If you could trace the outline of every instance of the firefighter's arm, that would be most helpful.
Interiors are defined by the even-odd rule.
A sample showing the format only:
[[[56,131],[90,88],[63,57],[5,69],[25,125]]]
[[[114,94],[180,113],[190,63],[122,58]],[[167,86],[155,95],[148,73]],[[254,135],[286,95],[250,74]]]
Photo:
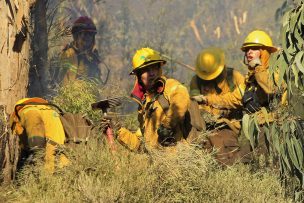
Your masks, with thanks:
[[[131,150],[133,151],[137,151],[140,145],[140,138],[142,135],[140,129],[139,129],[134,133],[125,128],[121,128],[118,132],[118,136],[117,138],[120,143],[126,146]]]
[[[235,85],[235,87],[233,91],[220,95],[210,95],[206,96],[206,100],[207,104],[215,108],[221,109],[225,108],[226,109],[236,109],[242,106],[242,97],[244,93],[245,89],[245,79],[243,75],[236,71],[234,71],[233,74],[233,82]]]
[[[277,89],[275,87],[274,82],[271,78],[268,68],[267,69],[262,66],[260,66],[256,68],[255,74],[255,78],[259,86],[263,89],[266,94],[272,94],[276,93]],[[274,77],[275,79],[276,77],[276,73]]]
[[[168,97],[170,105],[165,118],[161,123],[164,127],[174,129],[176,126],[183,118],[188,109],[188,107],[190,103],[190,99],[189,94],[187,90],[187,88],[180,84],[171,88],[168,93]]]

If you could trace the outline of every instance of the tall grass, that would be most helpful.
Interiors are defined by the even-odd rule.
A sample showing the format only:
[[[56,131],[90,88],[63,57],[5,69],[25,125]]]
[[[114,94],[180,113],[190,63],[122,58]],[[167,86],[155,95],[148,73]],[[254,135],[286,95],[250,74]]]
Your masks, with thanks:
[[[178,146],[176,152],[168,154],[160,151],[156,151],[149,154],[142,154],[132,153],[120,146],[116,153],[110,153],[107,147],[97,140],[92,140],[86,145],[80,145],[67,153],[72,161],[71,165],[58,171],[53,175],[46,174],[38,167],[27,167],[20,173],[16,184],[4,190],[0,195],[7,202],[286,202],[283,192],[276,175],[270,171],[256,172],[251,172],[249,166],[237,165],[224,169],[218,166],[211,155],[188,146]]]

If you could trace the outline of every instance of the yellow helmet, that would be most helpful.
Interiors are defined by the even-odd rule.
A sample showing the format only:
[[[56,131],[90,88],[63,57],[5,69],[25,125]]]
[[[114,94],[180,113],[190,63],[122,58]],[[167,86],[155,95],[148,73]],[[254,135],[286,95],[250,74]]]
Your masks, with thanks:
[[[224,69],[225,63],[225,55],[223,50],[219,48],[213,47],[204,50],[197,56],[196,63],[196,67],[195,71],[196,73],[201,79],[206,80],[212,80],[216,78],[221,74]]]
[[[32,103],[48,103],[48,101],[38,97],[35,97],[31,98],[25,98],[21,99],[18,101],[17,102],[15,105],[15,109],[19,104]],[[22,107],[20,107],[15,110],[18,110],[19,111]]]
[[[272,40],[270,36],[265,32],[261,30],[255,30],[248,34],[248,35],[245,39],[243,44],[241,48],[242,51],[247,51],[245,50],[249,47],[265,47],[271,53],[276,52],[277,50],[277,48],[273,46]]]
[[[162,59],[159,53],[152,49],[147,47],[148,48],[142,48],[136,51],[132,61],[133,67],[133,69],[131,73],[129,74],[133,74],[140,69],[147,67],[147,66],[152,64],[161,63],[162,65],[166,63],[166,61]]]

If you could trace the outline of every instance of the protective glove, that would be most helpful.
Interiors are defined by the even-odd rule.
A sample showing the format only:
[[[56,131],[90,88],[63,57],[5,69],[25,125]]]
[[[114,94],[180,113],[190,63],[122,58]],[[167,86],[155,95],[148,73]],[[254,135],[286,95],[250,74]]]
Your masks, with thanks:
[[[249,102],[253,100],[254,92],[252,91],[246,91],[243,96],[242,99],[243,104],[247,104]]]
[[[104,131],[106,131],[107,127],[111,126],[114,129],[119,129],[121,128],[121,124],[119,120],[118,119],[117,115],[113,114],[109,114],[105,116],[104,116],[101,121],[100,124],[100,128]]]
[[[196,96],[192,96],[191,99],[192,99],[198,102],[198,103],[202,103],[206,104],[207,103],[207,99],[206,96],[202,95],[198,95]]]
[[[172,129],[164,127],[165,126],[161,125],[160,126],[157,130],[158,138],[158,142],[163,146],[172,146],[176,145],[176,138],[174,136],[174,131]]]
[[[250,91],[246,91],[243,96],[242,101],[244,108],[246,113],[253,113],[259,110],[261,106],[259,103],[255,93],[253,90],[248,90]]]

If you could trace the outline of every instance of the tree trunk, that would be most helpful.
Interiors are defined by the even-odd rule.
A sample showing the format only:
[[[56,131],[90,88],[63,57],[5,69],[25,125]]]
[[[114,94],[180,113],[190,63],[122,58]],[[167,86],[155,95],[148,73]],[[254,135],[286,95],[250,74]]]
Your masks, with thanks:
[[[18,159],[18,137],[11,134],[9,130],[7,113],[11,113],[16,102],[27,95],[29,62],[29,36],[28,31],[30,2],[26,0],[1,0],[0,3],[0,80],[0,159],[0,167],[1,173],[0,179],[8,182],[14,178],[15,171]]]
[[[47,21],[47,16],[46,18],[47,7],[46,9],[47,0],[37,0],[34,8],[32,12],[34,23],[34,30],[32,42],[33,58],[31,62],[31,65],[29,79],[30,80],[29,84],[29,91],[28,93],[30,97],[42,97],[47,95],[48,75],[48,44]]]
[[[0,3],[0,68],[0,105],[6,106],[7,111],[11,112],[16,101],[26,96],[27,94],[29,62],[29,38],[28,34],[29,16],[29,2],[21,0],[2,0]]]

